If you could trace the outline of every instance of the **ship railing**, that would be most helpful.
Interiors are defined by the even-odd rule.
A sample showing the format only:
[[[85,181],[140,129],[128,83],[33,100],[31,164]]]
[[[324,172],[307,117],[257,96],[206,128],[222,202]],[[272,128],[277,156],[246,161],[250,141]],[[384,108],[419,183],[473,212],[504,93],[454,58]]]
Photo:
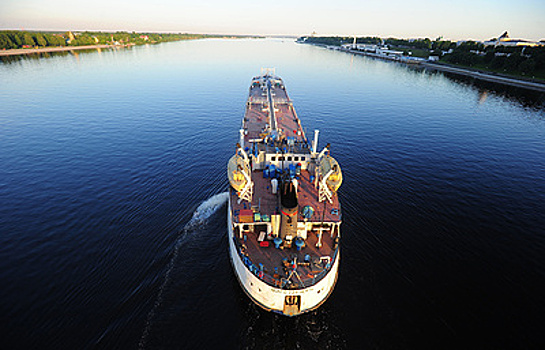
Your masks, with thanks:
[[[238,200],[239,204],[242,200],[246,200],[251,203],[253,194],[253,190],[254,184],[249,173],[248,175],[243,169],[241,172],[245,178],[246,180],[246,184],[239,193],[239,198]],[[246,165],[249,165],[249,156],[241,146],[237,150],[242,156]],[[241,132],[241,141],[243,141],[243,136]]]
[[[242,200],[246,200],[251,203],[252,202],[253,190],[254,184],[250,176],[244,171],[242,171],[242,173],[246,179],[246,184],[240,192],[239,198],[238,202],[240,203]]]
[[[320,180],[319,181],[319,202],[323,202],[323,201],[327,200],[331,203],[333,203],[333,195],[332,191],[328,187],[326,182],[329,177],[334,171],[332,169]]]

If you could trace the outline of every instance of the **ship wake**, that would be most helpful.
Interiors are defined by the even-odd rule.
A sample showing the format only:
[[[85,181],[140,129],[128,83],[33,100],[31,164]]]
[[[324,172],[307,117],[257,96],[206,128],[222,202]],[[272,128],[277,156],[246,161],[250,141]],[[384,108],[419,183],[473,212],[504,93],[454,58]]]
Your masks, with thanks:
[[[221,207],[227,202],[229,193],[225,192],[213,196],[198,206],[199,207],[195,210],[191,219],[184,228],[183,232],[188,232],[193,230],[203,224]]]
[[[171,274],[176,264],[180,250],[188,234],[195,232],[204,226],[212,216],[215,213],[224,206],[228,199],[228,191],[214,195],[199,205],[188,222],[181,231],[179,236],[177,239],[173,249],[172,255],[165,273],[163,281],[160,287],[153,307],[149,313],[147,318],[146,325],[139,343],[139,349],[144,349],[149,335],[154,318],[158,309],[161,305],[163,301],[163,294],[171,279]]]

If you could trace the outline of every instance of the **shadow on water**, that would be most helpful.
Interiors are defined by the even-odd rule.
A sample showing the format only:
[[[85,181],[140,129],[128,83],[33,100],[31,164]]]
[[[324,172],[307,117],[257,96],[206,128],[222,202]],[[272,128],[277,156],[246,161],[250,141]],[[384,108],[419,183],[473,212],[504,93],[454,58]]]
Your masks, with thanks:
[[[342,349],[347,348],[345,336],[333,314],[326,303],[320,308],[312,312],[292,318],[264,311],[246,298],[239,303],[245,310],[243,316],[243,323],[241,330],[239,348],[244,349]]]

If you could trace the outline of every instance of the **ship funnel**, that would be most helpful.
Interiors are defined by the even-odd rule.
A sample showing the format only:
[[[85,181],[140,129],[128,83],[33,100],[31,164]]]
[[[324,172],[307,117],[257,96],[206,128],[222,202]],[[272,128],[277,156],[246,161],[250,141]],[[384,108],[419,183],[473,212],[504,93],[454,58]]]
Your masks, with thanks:
[[[297,233],[298,205],[297,193],[297,189],[295,185],[292,181],[283,181],[281,187],[280,191],[281,203],[281,230],[280,235],[282,239],[291,236],[291,239],[295,239]]]
[[[282,183],[281,192],[281,201],[282,207],[288,209],[297,208],[298,204],[296,189],[296,188],[292,181],[285,181]]]

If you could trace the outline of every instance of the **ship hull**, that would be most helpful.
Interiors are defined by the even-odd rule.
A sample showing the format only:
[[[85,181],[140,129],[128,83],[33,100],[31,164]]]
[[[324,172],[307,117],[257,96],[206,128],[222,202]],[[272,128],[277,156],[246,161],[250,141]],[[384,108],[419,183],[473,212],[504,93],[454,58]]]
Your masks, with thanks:
[[[326,301],[333,291],[338,277],[338,271],[340,259],[340,252],[338,251],[332,264],[331,268],[325,276],[315,284],[301,289],[283,289],[272,286],[264,282],[252,273],[244,264],[235,244],[232,216],[231,199],[229,199],[227,224],[228,226],[229,248],[230,260],[235,274],[239,283],[244,291],[253,302],[265,310],[288,316],[294,316],[315,310]],[[294,302],[292,301],[296,300],[297,306],[285,305]]]

